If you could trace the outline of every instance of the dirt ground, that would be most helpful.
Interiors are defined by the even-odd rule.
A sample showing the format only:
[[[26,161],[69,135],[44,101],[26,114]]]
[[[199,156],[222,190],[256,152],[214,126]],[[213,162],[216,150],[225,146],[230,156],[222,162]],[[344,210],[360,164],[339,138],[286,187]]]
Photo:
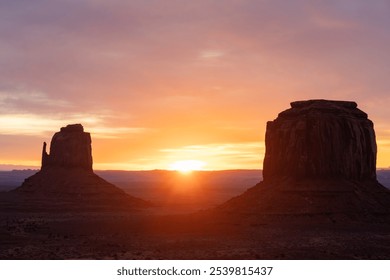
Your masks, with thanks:
[[[215,211],[203,211],[192,214],[159,214],[170,211],[164,209],[156,208],[126,212],[93,212],[31,213],[11,211],[3,211],[0,215],[0,259],[390,259],[390,225],[379,220],[362,222],[337,218],[309,216],[293,217],[260,217],[256,215],[232,215]]]

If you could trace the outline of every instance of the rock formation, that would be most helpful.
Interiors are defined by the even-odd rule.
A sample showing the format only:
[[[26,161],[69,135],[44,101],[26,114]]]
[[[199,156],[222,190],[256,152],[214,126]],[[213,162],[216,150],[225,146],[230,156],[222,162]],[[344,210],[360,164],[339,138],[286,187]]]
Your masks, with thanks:
[[[318,100],[291,102],[291,108],[280,113],[277,119],[267,123],[266,138],[266,154],[264,160],[263,176],[265,182],[286,177],[299,178],[333,178],[357,180],[376,180],[376,148],[375,135],[372,122],[367,118],[367,114],[358,109],[356,102]]]
[[[358,216],[369,214],[390,213],[390,191],[378,183],[376,179],[376,144],[373,123],[367,118],[367,114],[358,109],[355,102],[321,100],[291,102],[291,108],[280,113],[276,119],[267,123],[266,138],[266,149],[263,172],[263,181],[240,196],[232,199],[219,208],[236,212],[248,212],[252,213],[289,215],[304,214],[319,214],[326,215],[341,214],[349,216]]]
[[[61,128],[60,132],[55,133],[52,139],[50,147],[50,155],[47,154],[46,149],[46,141],[43,145],[42,158],[42,169],[45,169],[53,167],[74,168],[80,168],[88,171],[92,171],[92,160],[91,141],[91,137],[89,133],[84,132],[83,126],[80,124],[74,124]]]
[[[40,171],[34,175],[26,179],[22,185],[14,191],[25,199],[30,203],[36,202],[43,203],[47,206],[52,206],[53,202],[63,208],[108,208],[112,209],[117,208],[130,208],[136,206],[143,207],[148,205],[148,203],[140,199],[130,196],[120,189],[95,174],[92,168],[92,160],[91,137],[89,133],[85,132],[81,124],[74,124],[61,128],[60,132],[55,133],[52,139],[50,147],[50,155],[46,151],[46,143],[43,144],[42,159],[42,166]]]

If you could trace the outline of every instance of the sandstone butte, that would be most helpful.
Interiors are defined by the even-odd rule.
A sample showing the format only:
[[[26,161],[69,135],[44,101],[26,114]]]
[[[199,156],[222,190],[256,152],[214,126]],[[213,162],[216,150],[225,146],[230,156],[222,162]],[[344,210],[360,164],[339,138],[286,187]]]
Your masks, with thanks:
[[[275,120],[267,123],[265,142],[266,150],[264,159],[263,180],[255,186],[249,189],[243,194],[230,200],[217,209],[234,213],[252,213],[276,216],[280,215],[301,216],[319,215],[333,219],[337,216],[349,219],[357,219],[373,217],[388,216],[390,212],[390,192],[376,180],[376,158],[377,150],[373,123],[368,119],[367,114],[360,110],[355,102],[323,100],[310,100],[291,102],[291,108],[281,112]]]
[[[72,208],[78,209],[91,208],[115,209],[120,208],[144,207],[149,205],[149,203],[129,195],[112,184],[106,181],[94,173],[92,168],[93,162],[92,157],[91,138],[90,133],[84,132],[84,127],[80,124],[73,124],[61,128],[60,132],[55,133],[51,141],[49,155],[46,150],[47,146],[45,142],[43,145],[41,170],[32,176],[26,179],[21,186],[13,191],[21,197],[26,200],[26,204],[33,208],[41,204],[42,208],[56,206],[58,210]]]

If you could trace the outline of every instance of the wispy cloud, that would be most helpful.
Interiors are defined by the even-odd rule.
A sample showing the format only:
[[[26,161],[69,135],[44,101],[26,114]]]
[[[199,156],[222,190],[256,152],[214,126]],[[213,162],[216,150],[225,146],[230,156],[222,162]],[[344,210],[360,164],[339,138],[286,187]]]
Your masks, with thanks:
[[[0,5],[0,133],[10,135],[28,135],[45,134],[45,138],[68,123],[83,123],[87,131],[102,139],[99,147],[122,145],[120,155],[109,152],[96,157],[102,162],[109,161],[128,162],[132,168],[147,166],[161,168],[187,151],[192,158],[198,155],[216,155],[221,168],[235,166],[255,166],[262,158],[260,148],[237,146],[244,141],[264,140],[265,121],[271,120],[293,100],[319,98],[355,100],[374,122],[380,121],[384,124],[376,127],[379,140],[387,140],[390,116],[387,104],[390,88],[389,69],[390,61],[390,6],[387,0],[368,1],[364,0],[322,1],[299,0],[295,1],[275,0],[174,1],[162,0],[127,1],[60,0],[56,1],[37,0],[30,4],[25,1],[3,0]],[[130,144],[137,146],[137,154],[128,152],[129,159],[121,157]],[[161,150],[162,163],[157,165],[153,153]],[[193,143],[207,143],[202,147],[187,146]],[[16,143],[12,148],[17,153]]]
[[[243,149],[250,149],[250,150],[254,148],[259,149],[264,149],[265,147],[264,143],[258,142],[249,142],[245,143],[222,143],[218,144],[198,145],[193,145],[176,148],[161,149],[160,152],[171,153],[191,153],[195,154],[204,152],[208,154],[239,154],[243,152]]]
[[[163,157],[167,163],[183,160],[200,160],[207,163],[206,169],[218,169],[218,166],[222,164],[228,168],[232,169],[239,168],[245,164],[249,168],[259,168],[264,156],[265,146],[263,142],[244,142],[240,143],[221,143],[201,145],[193,145],[176,148],[169,148],[159,150],[164,154]]]
[[[57,97],[54,98],[42,92],[31,90],[33,91],[14,89],[7,91],[0,91],[0,113],[3,112],[7,113],[11,111],[18,112],[35,111],[58,110],[66,110],[70,108],[72,104],[68,101]]]
[[[377,144],[380,148],[384,148],[389,149],[390,147],[390,140],[377,140]]]
[[[150,129],[141,127],[120,127],[98,126],[94,127],[96,126],[91,125],[89,132],[93,134],[93,138],[94,137],[102,139],[113,139],[122,137],[122,138],[132,134],[141,134],[150,131]]]
[[[203,52],[202,50],[199,56],[199,57],[203,59],[214,59],[219,58],[225,55],[225,52],[218,50],[204,50]]]
[[[96,115],[83,114],[79,114],[67,116],[56,116],[58,117],[30,114],[8,114],[6,115],[0,115],[0,135],[24,135],[28,136],[39,135],[45,135],[59,131],[60,128],[68,124],[81,123],[87,131],[92,133],[94,138],[115,138],[130,134],[141,133],[147,130],[146,128],[130,127],[111,127],[104,124],[104,118],[100,118]]]

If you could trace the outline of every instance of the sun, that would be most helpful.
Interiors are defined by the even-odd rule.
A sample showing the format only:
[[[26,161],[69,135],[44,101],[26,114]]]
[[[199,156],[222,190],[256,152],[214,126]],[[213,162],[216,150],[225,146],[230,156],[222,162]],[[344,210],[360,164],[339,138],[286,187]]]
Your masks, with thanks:
[[[170,164],[169,169],[178,171],[182,173],[189,173],[193,171],[200,170],[204,169],[203,168],[206,164],[205,162],[197,160],[180,160]]]

